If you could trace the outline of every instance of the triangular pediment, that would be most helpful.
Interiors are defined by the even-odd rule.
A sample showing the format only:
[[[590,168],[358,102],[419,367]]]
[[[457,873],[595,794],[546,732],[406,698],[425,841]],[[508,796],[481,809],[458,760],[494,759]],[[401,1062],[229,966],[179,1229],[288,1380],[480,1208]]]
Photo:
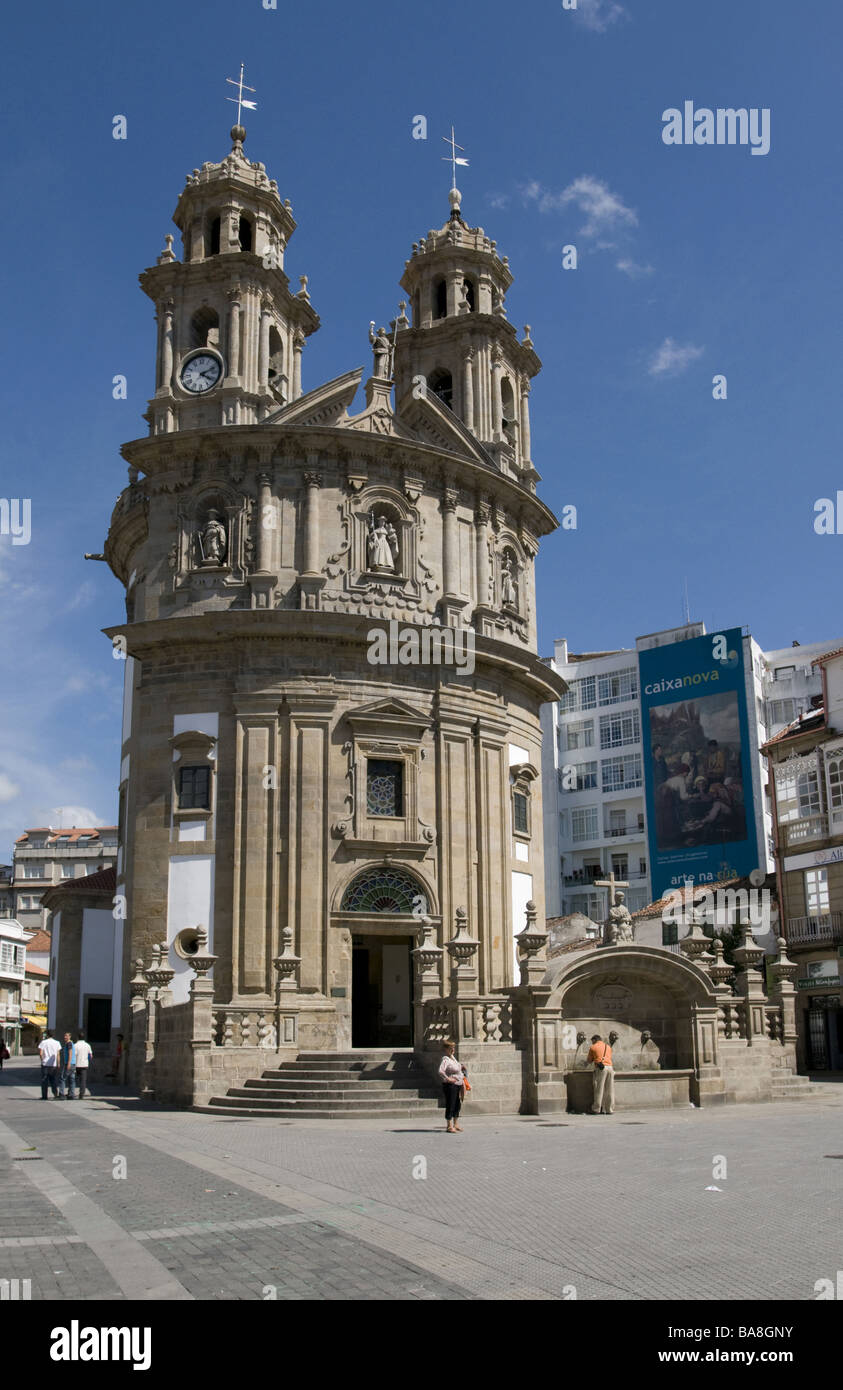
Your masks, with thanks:
[[[264,419],[262,426],[284,424],[331,426],[343,424],[348,420],[347,411],[359,387],[363,374],[362,367],[341,375],[280,408]]]
[[[379,725],[383,727],[411,729],[422,731],[430,727],[433,721],[430,715],[397,698],[388,698],[367,703],[356,707],[347,712],[345,718],[353,725]]]
[[[457,416],[431,394],[416,397],[410,389],[397,404],[395,415],[396,421],[405,433],[410,433],[420,441],[498,470],[494,460]]]

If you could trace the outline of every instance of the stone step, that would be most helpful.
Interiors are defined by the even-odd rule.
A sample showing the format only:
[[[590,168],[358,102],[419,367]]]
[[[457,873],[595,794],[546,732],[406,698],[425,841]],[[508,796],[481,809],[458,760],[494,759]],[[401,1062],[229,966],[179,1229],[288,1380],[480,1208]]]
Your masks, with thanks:
[[[274,1073],[264,1073],[260,1079],[249,1079],[244,1084],[248,1087],[274,1091],[280,1094],[309,1094],[318,1095],[350,1092],[365,1095],[407,1093],[414,1095],[422,1091],[431,1096],[438,1096],[439,1092],[435,1086],[415,1085],[401,1080],[349,1078],[311,1081],[304,1085],[296,1079],[279,1076]]]
[[[230,1116],[244,1119],[253,1117],[274,1118],[278,1120],[302,1119],[315,1120],[331,1120],[400,1119],[421,1118],[435,1122],[436,1127],[443,1123],[444,1109],[419,1112],[406,1104],[402,1105],[395,1104],[390,1107],[374,1111],[364,1109],[351,1112],[346,1109],[314,1110],[305,1106],[291,1110],[280,1110],[274,1107],[258,1105],[238,1107],[221,1100],[207,1105],[196,1105],[191,1108],[196,1112],[218,1116]]]
[[[274,1111],[296,1113],[302,1110],[318,1112],[329,1110],[340,1110],[351,1115],[366,1112],[377,1115],[397,1106],[403,1110],[436,1112],[439,1108],[436,1100],[410,1096],[400,1098],[390,1095],[381,1098],[370,1096],[313,1097],[307,1096],[278,1098],[275,1093],[245,1087],[230,1089],[225,1097],[214,1098],[209,1102],[215,1109],[219,1104],[239,1108],[257,1105]]]
[[[268,1069],[275,1074],[287,1076],[300,1080],[329,1078],[333,1076],[342,1077],[384,1079],[393,1077],[410,1079],[427,1077],[429,1074],[424,1067],[381,1067],[370,1065],[356,1067],[350,1066],[332,1066],[318,1067],[310,1064],[302,1066],[296,1063],[282,1063],[277,1067]]]

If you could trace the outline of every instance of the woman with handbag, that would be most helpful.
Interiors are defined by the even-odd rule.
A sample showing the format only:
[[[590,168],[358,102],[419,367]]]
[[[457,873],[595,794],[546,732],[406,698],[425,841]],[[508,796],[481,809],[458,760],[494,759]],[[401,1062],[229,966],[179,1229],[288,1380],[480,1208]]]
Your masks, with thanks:
[[[444,1043],[444,1053],[439,1070],[439,1076],[442,1082],[445,1101],[446,1121],[446,1133],[462,1132],[462,1128],[458,1123],[464,1092],[470,1088],[466,1076],[466,1069],[455,1057],[455,1043],[449,1040]]]

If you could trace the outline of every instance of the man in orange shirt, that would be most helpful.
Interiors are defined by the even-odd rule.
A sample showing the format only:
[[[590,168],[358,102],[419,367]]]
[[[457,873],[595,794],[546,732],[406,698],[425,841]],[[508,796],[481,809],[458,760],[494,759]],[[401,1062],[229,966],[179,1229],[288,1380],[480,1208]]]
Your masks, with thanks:
[[[614,1113],[614,1072],[612,1062],[612,1049],[598,1034],[592,1037],[587,1062],[594,1066],[593,1083],[593,1101],[592,1114],[606,1113],[610,1114]]]

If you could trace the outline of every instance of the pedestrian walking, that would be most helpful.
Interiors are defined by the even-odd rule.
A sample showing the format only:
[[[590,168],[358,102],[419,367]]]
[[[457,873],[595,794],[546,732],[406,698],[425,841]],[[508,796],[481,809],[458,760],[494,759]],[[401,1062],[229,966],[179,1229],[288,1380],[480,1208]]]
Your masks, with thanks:
[[[612,1063],[612,1048],[599,1034],[593,1035],[587,1061],[594,1066],[593,1081],[593,1097],[592,1114],[604,1113],[614,1114],[614,1071]]]
[[[2,1072],[4,1062],[10,1058],[10,1052],[4,1041],[0,1040],[0,1072]]]
[[[455,1043],[449,1040],[444,1043],[444,1053],[439,1070],[439,1075],[442,1082],[445,1101],[446,1121],[446,1131],[450,1133],[463,1131],[458,1122],[464,1093],[466,1069],[455,1056]]]
[[[59,1065],[60,1045],[49,1031],[38,1047],[41,1064],[41,1098],[46,1101],[48,1086],[52,1091],[53,1098],[58,1098],[57,1079]]]
[[[76,1051],[70,1032],[66,1032],[62,1042],[60,1052],[58,1089],[60,1098],[74,1099],[74,1092],[76,1061]]]
[[[92,1050],[83,1033],[79,1032],[75,1047],[76,1053],[76,1075],[78,1086],[78,1098],[82,1099],[86,1095],[88,1070],[91,1060]]]

